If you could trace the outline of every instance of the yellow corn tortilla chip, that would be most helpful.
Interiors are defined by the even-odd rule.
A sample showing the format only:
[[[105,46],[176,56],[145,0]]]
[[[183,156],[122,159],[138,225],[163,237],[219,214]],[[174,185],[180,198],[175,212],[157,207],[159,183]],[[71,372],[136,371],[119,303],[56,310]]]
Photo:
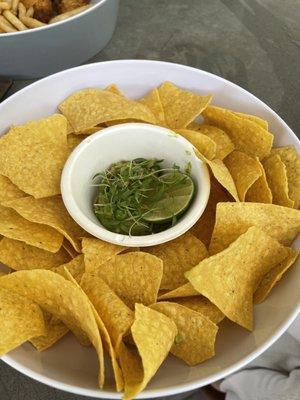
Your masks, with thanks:
[[[295,202],[294,208],[299,208],[300,202],[300,157],[298,156],[294,146],[287,146],[285,147],[274,148],[271,150],[271,154],[278,154],[280,157],[286,168],[286,172],[288,183],[289,195],[290,199]]]
[[[12,274],[5,276],[0,279],[0,288],[4,288],[25,296],[56,317],[60,320],[74,333],[81,343],[88,343],[88,339],[92,342],[97,352],[99,360],[99,372],[98,381],[101,388],[104,383],[104,363],[102,343],[97,324],[91,304],[85,294],[76,286],[58,274],[48,270],[31,270],[29,271],[18,271]]]
[[[261,203],[272,204],[273,198],[272,193],[269,187],[264,169],[257,157],[256,159],[259,164],[260,169],[261,171],[261,175],[252,185],[248,190],[246,194],[245,201]]]
[[[106,127],[106,125],[101,124],[99,125],[94,126],[96,127],[87,128],[74,133],[75,137],[77,135],[79,135],[80,138],[81,137],[85,138],[90,135],[100,131]]]
[[[242,152],[235,150],[224,159],[224,163],[229,171],[234,181],[239,197],[240,201],[245,201],[245,197],[249,189],[259,178],[262,174],[260,165],[258,160],[253,158],[246,154]]]
[[[55,114],[47,118],[30,122],[22,126],[13,126],[6,135],[0,139],[0,174],[4,175],[8,178],[23,191],[37,198],[41,198],[55,195],[60,193],[60,178],[62,169],[69,154],[67,142],[67,122],[64,116]]]
[[[154,255],[142,252],[134,252],[130,253],[126,253],[121,255],[117,255],[101,265],[102,266],[93,272],[101,277],[121,299],[129,308],[134,309],[135,303],[140,303],[148,305],[156,302],[158,292],[161,282],[163,271],[163,262]]]
[[[256,226],[262,229],[267,234],[285,245],[290,245],[293,240],[300,231],[300,211],[271,204],[250,203],[231,203],[219,203],[217,207],[216,218],[216,222],[212,237],[211,243],[209,249],[209,254],[215,254],[225,249],[241,235],[247,231],[252,226]]]
[[[283,246],[276,240],[267,235],[260,229],[256,227],[251,227],[225,250],[202,261],[195,267],[186,273],[187,278],[198,292],[207,298],[221,310],[228,318],[249,330],[252,330],[253,324],[253,294],[262,278],[267,273],[277,264],[285,259],[289,254],[289,248]]]
[[[65,324],[56,320],[55,318],[50,318],[50,319],[46,325],[46,331],[44,335],[36,337],[31,339],[30,342],[39,352],[41,352],[51,347],[69,332],[69,330]]]
[[[185,129],[179,129],[174,131],[179,134],[189,141],[196,149],[208,159],[211,160],[215,158],[216,154],[217,146],[215,142],[207,136],[197,131]]]
[[[85,273],[83,276],[80,284],[83,290],[87,295],[101,318],[108,332],[117,355],[119,350],[119,349],[123,336],[128,333],[133,322],[134,316],[133,312],[125,304],[102,279],[98,276],[92,273]]]
[[[289,198],[289,194],[288,183],[286,165],[282,162],[281,157],[277,154],[273,154],[262,162],[266,175],[267,181],[273,196],[273,203],[279,205],[287,207],[294,207],[294,201]]]
[[[264,301],[273,288],[282,277],[287,271],[295,262],[300,252],[290,249],[290,255],[281,262],[274,267],[264,276],[254,294],[254,303],[260,303]]]
[[[203,315],[177,303],[165,302],[160,302],[151,306],[152,309],[162,313],[171,319],[176,325],[178,332],[175,338],[174,344],[171,348],[170,352],[182,360],[190,366],[196,365],[214,356],[215,354],[215,342],[218,326],[209,319]]]
[[[158,89],[165,116],[166,123],[168,127],[176,129],[182,129],[187,127],[208,105],[212,99],[211,95],[202,96],[192,92],[183,90],[176,86],[170,82],[164,82]]]
[[[30,339],[37,336],[45,334],[45,326],[42,312],[39,306],[32,301],[14,292],[0,287],[0,294],[0,356],[2,356]],[[2,277],[0,280],[4,279],[7,277]]]
[[[105,89],[105,90],[120,96],[124,97],[123,93],[121,91],[116,84],[112,84],[108,85]]]
[[[191,233],[195,235],[198,239],[202,241],[207,248],[210,243],[212,234],[214,227],[215,221],[216,207],[219,202],[231,201],[231,197],[225,189],[219,184],[217,180],[211,177],[211,185],[209,199],[206,207],[203,213],[198,221],[194,225],[190,230]]]
[[[12,239],[23,241],[29,245],[55,253],[60,249],[63,240],[63,236],[52,228],[48,226],[31,222],[25,219],[12,209],[4,207],[0,205],[0,234],[9,238]]]
[[[84,255],[85,268],[86,272],[92,272],[98,269],[105,262],[127,249],[125,246],[119,246],[111,243],[105,242],[99,239],[91,238],[82,238],[82,251]]]
[[[76,257],[67,263],[65,263],[54,268],[52,268],[52,271],[57,273],[68,279],[68,278],[65,274],[65,269],[67,269],[69,273],[70,273],[77,283],[80,283],[83,275],[85,271],[84,258],[85,257],[81,254]]]
[[[3,202],[19,198],[24,197],[27,195],[22,191],[5,176],[4,175],[0,175],[0,206]]]
[[[215,158],[222,160],[229,154],[234,150],[234,145],[233,143],[227,134],[222,130],[214,126],[210,125],[200,124],[195,124],[194,129],[201,133],[205,135],[215,142],[216,146],[216,151]]]
[[[12,208],[25,219],[32,222],[45,225],[53,228],[66,238],[73,246],[76,251],[81,252],[81,246],[80,241],[85,232],[70,216],[66,209],[60,196],[52,196],[52,197],[41,199],[36,199],[32,197],[26,197],[19,199],[10,201],[5,203],[6,206]]]
[[[74,258],[78,256],[78,253],[67,239],[64,239],[63,244],[62,242],[62,246],[71,257],[72,258]]]
[[[164,300],[175,299],[183,297],[199,296],[199,292],[192,286],[190,282],[187,283],[171,291],[165,292],[167,293],[162,294],[158,297],[158,301]]]
[[[135,398],[147,385],[167,356],[174,341],[177,331],[175,323],[165,315],[161,313],[137,303],[135,309],[135,319],[131,329],[133,339],[138,351],[138,353],[128,347],[123,346],[120,355],[120,362],[124,373],[125,383],[125,391],[123,399],[127,400]]]
[[[269,155],[273,141],[273,135],[253,121],[239,117],[229,110],[213,106],[209,106],[202,113],[206,123],[214,125],[222,129],[224,129],[234,144],[236,149],[252,156],[261,159]]]
[[[145,248],[145,251],[150,253],[161,259],[163,262],[163,274],[160,289],[175,289],[186,282],[186,278],[184,277],[184,273],[196,265],[203,259],[208,256],[208,251],[202,242],[189,232],[188,232],[171,241],[158,245]]]
[[[257,116],[249,114],[247,114],[239,112],[233,112],[236,116],[240,117],[240,118],[249,120],[257,124],[264,129],[268,131],[268,122],[265,120]]]
[[[72,151],[86,138],[88,137],[88,134],[69,134],[67,137],[67,142],[69,150]]]
[[[155,88],[142,98],[138,100],[140,101],[139,102],[147,107],[148,107],[155,117],[157,121],[157,124],[160,125],[165,126],[166,124],[165,120],[164,111],[159,94],[159,92],[157,88]]]
[[[54,253],[32,246],[20,241],[11,239],[4,237],[0,242],[0,261],[14,270],[41,269],[50,269],[70,260],[69,256],[63,248],[59,249],[58,252]]]
[[[203,315],[209,319],[214,323],[217,324],[224,319],[224,314],[209,300],[205,296],[197,295],[199,296],[178,298],[173,300],[171,299],[169,300],[186,307],[195,311]]]
[[[85,129],[94,127],[99,124],[104,122],[128,119],[134,119],[145,122],[156,124],[156,119],[148,108],[138,102],[131,100],[107,90],[88,88],[87,89],[83,89],[72,94],[59,105],[59,109],[71,124],[74,128],[75,132],[83,131]]]
[[[0,277],[4,276],[5,275],[7,274],[3,271],[1,269],[0,272]]]

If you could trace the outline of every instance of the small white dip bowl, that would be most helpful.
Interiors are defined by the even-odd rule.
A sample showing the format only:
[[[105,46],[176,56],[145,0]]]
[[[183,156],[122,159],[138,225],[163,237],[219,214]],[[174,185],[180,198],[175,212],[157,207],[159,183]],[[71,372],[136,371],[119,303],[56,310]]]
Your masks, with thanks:
[[[84,229],[92,235],[105,241],[116,244],[131,247],[139,246],[143,247],[155,245],[169,241],[181,235],[193,226],[203,213],[208,200],[210,189],[210,179],[206,165],[196,157],[192,144],[185,139],[167,128],[140,123],[129,123],[112,126],[90,136],[80,143],[71,154],[66,163],[61,177],[61,192],[64,203],[72,218]],[[191,168],[191,175],[196,187],[195,195],[188,209],[174,226],[159,233],[142,236],[131,236],[114,233],[104,228],[96,217],[93,210],[93,203],[97,194],[97,187],[93,186],[92,178],[96,173],[105,171],[113,163],[123,160],[132,160],[140,157],[148,159],[153,158],[165,160],[162,165],[166,167],[172,167],[175,163],[183,171],[189,164]]]

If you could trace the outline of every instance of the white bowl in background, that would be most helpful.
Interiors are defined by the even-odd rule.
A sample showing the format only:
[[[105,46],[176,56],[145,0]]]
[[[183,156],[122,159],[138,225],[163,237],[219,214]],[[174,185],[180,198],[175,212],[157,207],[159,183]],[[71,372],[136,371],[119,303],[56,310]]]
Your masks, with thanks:
[[[55,112],[59,103],[74,91],[87,87],[104,87],[113,82],[127,95],[133,98],[140,97],[165,80],[169,80],[182,87],[203,94],[214,93],[213,104],[234,109],[241,112],[252,113],[268,120],[271,132],[275,134],[275,146],[293,144],[300,154],[300,145],[296,136],[280,117],[265,104],[247,91],[224,79],[209,73],[190,67],[164,62],[137,60],[120,60],[87,65],[62,72],[39,81],[14,94],[0,105],[0,133],[4,133],[11,124],[21,124],[31,119],[37,119]],[[224,321],[217,337],[215,357],[195,367],[189,367],[173,356],[168,357],[146,389],[140,394],[138,398],[152,398],[170,395],[191,390],[208,384],[220,379],[244,366],[258,356],[277,340],[285,331],[296,317],[300,309],[299,293],[300,279],[300,259],[295,266],[285,275],[266,300],[254,308],[254,331],[250,333],[230,321]],[[25,344],[7,355],[2,359],[14,368],[31,377],[51,386],[74,393],[99,398],[120,398],[122,394],[116,393],[112,383],[101,390],[97,387],[97,358],[94,349],[80,346],[70,334],[47,351],[40,353],[34,350],[30,344]],[[111,373],[108,377],[108,383],[113,381]],[[299,237],[294,244],[299,246]]]
[[[140,123],[128,123],[113,126],[91,135],[78,145],[73,151],[66,162],[61,179],[61,192],[64,203],[71,216],[79,225],[92,235],[105,241],[119,245],[131,247],[143,247],[152,246],[172,240],[184,233],[193,226],[203,213],[208,200],[210,189],[210,180],[207,167],[195,154],[193,146],[186,139],[163,127]],[[92,206],[97,194],[97,188],[91,185],[93,175],[104,171],[114,163],[123,160],[132,160],[136,158],[140,158],[164,160],[162,167],[171,168],[175,163],[183,171],[189,164],[191,168],[191,175],[196,187],[195,195],[188,209],[174,226],[156,234],[141,236],[132,236],[114,233],[103,227],[95,215]]]
[[[25,79],[42,77],[83,63],[95,55],[106,46],[113,34],[116,25],[118,10],[119,0],[91,0],[91,7],[79,14],[65,20],[38,28],[22,31],[10,33],[5,33],[0,35],[0,76],[11,78]]]

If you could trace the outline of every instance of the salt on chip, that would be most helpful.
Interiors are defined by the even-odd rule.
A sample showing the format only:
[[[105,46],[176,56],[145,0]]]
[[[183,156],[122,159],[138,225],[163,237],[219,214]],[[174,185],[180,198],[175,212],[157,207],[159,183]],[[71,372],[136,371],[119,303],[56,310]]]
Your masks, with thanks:
[[[53,196],[42,199],[36,199],[32,197],[26,197],[8,202],[5,203],[6,206],[12,208],[25,219],[32,222],[48,226],[54,229],[70,241],[76,251],[81,252],[81,246],[80,241],[85,232],[70,216],[66,209],[62,200],[61,196]]]
[[[51,347],[56,343],[69,332],[68,328],[63,322],[58,321],[54,318],[50,317],[49,321],[46,324],[46,331],[44,335],[38,336],[30,339],[30,343],[40,352],[44,351]]]
[[[148,107],[155,117],[157,121],[157,124],[160,125],[165,126],[166,124],[165,120],[164,111],[159,94],[159,92],[157,88],[155,88],[144,96],[144,97],[138,100],[139,102],[147,107]]]
[[[37,336],[45,334],[45,326],[42,312],[39,306],[29,299],[11,291],[0,287],[0,355],[2,356],[30,339]],[[0,281],[7,278],[5,277],[1,277]]]
[[[59,109],[71,124],[74,128],[75,132],[83,131],[85,129],[94,127],[99,124],[104,122],[128,119],[134,119],[145,122],[156,124],[156,119],[148,108],[138,102],[129,99],[106,90],[87,88],[88,89],[83,89],[72,94],[59,105]]]
[[[85,271],[84,258],[82,254],[81,254],[76,257],[67,263],[62,264],[52,269],[52,271],[57,273],[61,275],[65,278],[68,279],[68,278],[65,273],[65,269],[67,269],[77,283],[80,283],[83,275]]]
[[[170,290],[175,289],[186,282],[186,278],[184,277],[184,273],[196,265],[203,259],[208,256],[208,251],[202,242],[189,232],[188,232],[173,240],[159,245],[158,245],[145,248],[145,251],[150,253],[161,259],[163,262],[163,274],[160,289],[168,289]]]
[[[174,131],[179,134],[189,141],[196,149],[208,159],[211,160],[215,158],[217,149],[217,146],[215,142],[207,136],[197,131],[185,129],[178,129]]]
[[[240,151],[234,150],[224,159],[224,163],[228,169],[235,183],[236,188],[239,196],[240,201],[245,201],[245,197],[248,191],[251,187],[259,178],[262,174],[261,168],[258,160]]]
[[[202,113],[206,123],[214,125],[222,129],[227,133],[234,144],[236,149],[244,152],[254,157],[261,159],[269,155],[273,141],[273,135],[253,121],[239,117],[229,110],[213,106],[208,106]]]
[[[156,302],[158,291],[160,286],[163,273],[163,261],[153,255],[143,252],[132,252],[114,256],[114,257],[102,264],[101,267],[94,271],[94,273],[101,277],[121,299],[129,308],[134,309],[135,303],[140,303],[148,305]]]
[[[252,226],[256,226],[262,229],[267,234],[285,245],[290,245],[296,236],[300,231],[300,211],[293,209],[270,204],[250,203],[227,203],[218,203],[216,214],[216,221],[209,250],[209,254],[215,254],[225,249],[241,235],[247,231]]]
[[[276,154],[279,155],[286,168],[286,172],[288,183],[288,190],[290,199],[295,202],[294,207],[299,209],[300,201],[300,158],[295,150],[294,146],[288,146],[284,147],[272,148],[271,153],[272,155]]]
[[[179,298],[172,300],[176,303],[186,307],[195,311],[203,315],[209,319],[214,323],[217,324],[224,319],[224,315],[220,309],[216,306],[208,299],[203,296],[200,295],[196,296]]]
[[[120,353],[120,360],[121,366],[124,371],[125,383],[125,391],[123,399],[127,400],[135,398],[147,385],[167,356],[173,344],[177,331],[175,323],[165,315],[161,313],[137,303],[135,309],[135,319],[131,329],[133,339],[139,353],[132,351],[124,345],[123,349]]]
[[[0,175],[0,206],[3,202],[8,201],[14,199],[20,198],[26,196],[26,194],[22,191],[4,175]]]
[[[102,264],[112,258],[116,255],[122,252],[127,249],[125,246],[120,246],[97,239],[93,238],[82,238],[82,251],[84,255],[85,266],[86,272],[92,272],[100,268],[101,264]]]
[[[62,170],[69,153],[67,142],[67,121],[65,117],[61,115],[55,114],[47,118],[36,121],[29,122],[22,126],[13,126],[6,135],[0,139],[0,174],[4,175],[10,179],[19,189],[37,198],[41,198],[55,195],[60,193],[60,179]]]
[[[165,300],[181,298],[182,297],[199,296],[199,292],[192,286],[190,282],[187,283],[171,291],[165,292],[167,293],[162,294],[158,297],[158,301]]]
[[[239,112],[234,112],[235,115],[243,119],[249,120],[257,124],[264,129],[268,131],[268,121],[265,120],[255,115],[247,114]]]
[[[281,158],[278,154],[273,154],[266,159],[262,162],[266,175],[267,181],[273,196],[273,203],[279,205],[287,207],[294,207],[294,201],[289,197],[289,193],[287,173],[286,167]]]
[[[9,208],[0,205],[0,234],[9,238],[12,239],[23,241],[29,245],[55,253],[60,249],[64,237],[54,229],[48,226],[28,221],[13,210]]]
[[[212,99],[211,95],[202,96],[192,92],[183,90],[176,86],[170,82],[164,82],[158,89],[165,116],[167,126],[174,129],[182,129],[187,127],[208,105]]]
[[[186,277],[197,291],[207,298],[221,310],[228,318],[249,330],[252,330],[253,324],[253,295],[257,287],[264,275],[270,271],[276,264],[284,260],[289,254],[289,248],[283,246],[276,240],[267,235],[260,229],[256,227],[251,227],[225,250],[202,261],[195,267],[186,273]]]
[[[37,247],[28,245],[24,242],[4,237],[0,242],[0,261],[14,270],[43,269],[51,269],[69,261],[70,257],[63,248],[59,249],[58,252],[54,253],[41,249]]]
[[[173,345],[170,351],[172,354],[181,359],[190,366],[194,366],[214,356],[215,354],[215,345],[216,335],[218,331],[218,326],[205,316],[186,307],[176,303],[168,302],[160,302],[151,306],[152,309],[162,313],[171,319],[176,325],[178,332]]]
[[[92,273],[85,273],[82,278],[80,284],[83,290],[87,295],[101,318],[108,332],[117,355],[118,353],[123,336],[128,333],[133,322],[133,312],[125,304],[102,279],[98,276]]]
[[[272,204],[273,200],[272,192],[271,191],[268,184],[265,171],[260,161],[259,161],[257,157],[256,159],[259,164],[260,169],[261,171],[261,175],[252,185],[248,190],[246,194],[245,201],[261,203]]]
[[[290,255],[281,262],[274,267],[265,275],[259,284],[254,294],[254,303],[260,303],[265,300],[265,299],[277,283],[287,271],[295,262],[300,252],[290,249]]]
[[[32,270],[28,271],[18,271],[12,274],[5,276],[0,279],[0,288],[4,288],[24,296],[33,301],[60,320],[74,333],[81,343],[86,343],[90,340],[94,346],[97,352],[99,360],[99,372],[98,381],[101,388],[104,383],[104,363],[102,343],[97,324],[91,304],[85,294],[71,282],[65,279],[58,274],[48,270]]]

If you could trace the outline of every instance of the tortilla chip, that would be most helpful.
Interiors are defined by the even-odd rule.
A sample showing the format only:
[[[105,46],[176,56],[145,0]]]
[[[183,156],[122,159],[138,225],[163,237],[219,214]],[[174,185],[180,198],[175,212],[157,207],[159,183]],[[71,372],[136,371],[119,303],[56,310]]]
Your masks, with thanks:
[[[30,271],[18,271],[1,278],[0,281],[0,287],[13,291],[25,296],[62,321],[76,336],[81,343],[88,343],[88,339],[92,342],[97,352],[99,360],[99,374],[98,378],[100,387],[102,387],[104,382],[104,363],[102,343],[92,307],[86,295],[76,286],[56,273],[46,270],[32,270]]]
[[[168,127],[176,129],[181,129],[185,128],[206,108],[212,99],[211,95],[204,96],[188,91],[182,90],[170,82],[164,82],[158,89],[165,116],[166,123]]]
[[[50,319],[46,325],[46,331],[45,335],[39,336],[31,339],[30,341],[33,346],[40,352],[44,351],[51,347],[69,332],[69,330],[65,324],[61,322],[58,322],[56,318],[50,318]]]
[[[158,292],[161,282],[163,271],[163,264],[161,260],[151,254],[140,252],[133,252],[131,253],[126,253],[121,255],[117,255],[101,265],[101,267],[93,271],[93,273],[101,277],[121,299],[129,308],[134,309],[135,303],[140,303],[148,305],[156,302]]]
[[[125,389],[124,400],[128,400],[136,397],[147,385],[167,356],[174,341],[177,331],[175,323],[169,318],[163,314],[137,303],[135,309],[135,319],[131,329],[134,342],[137,347],[138,353],[128,347],[122,346],[120,354],[120,360],[125,379]]]
[[[185,129],[179,129],[174,131],[179,134],[189,141],[200,153],[204,155],[207,159],[212,160],[216,155],[217,146],[215,142],[207,136],[197,131]]]
[[[198,295],[199,296],[178,298],[171,301],[186,307],[195,311],[203,315],[209,319],[214,323],[217,324],[224,319],[224,314],[210,301],[204,296]]]
[[[84,129],[77,132],[74,132],[74,135],[79,135],[81,137],[85,138],[90,135],[100,131],[104,129],[106,126],[107,125],[99,124],[101,125],[97,125],[94,127]]]
[[[259,164],[260,169],[261,171],[261,175],[252,185],[248,190],[246,194],[245,201],[255,202],[260,203],[272,204],[273,198],[272,193],[269,187],[264,169],[257,157],[256,159]]]
[[[78,256],[78,252],[76,251],[68,240],[64,239],[63,244],[62,242],[62,246],[70,256],[72,258],[74,258]]]
[[[277,240],[282,244],[289,246],[296,236],[300,231],[300,211],[271,204],[249,203],[219,203],[217,207],[215,228],[213,232],[212,239],[209,249],[209,254],[215,254],[225,249],[241,235],[247,231],[252,226],[256,226],[262,229],[267,234]]]
[[[67,142],[69,150],[72,151],[85,139],[90,135],[84,134],[69,134],[67,137]]]
[[[66,238],[73,246],[76,251],[81,252],[81,237],[84,236],[85,232],[69,215],[60,196],[54,196],[48,198],[40,199],[36,199],[32,197],[27,197],[4,203],[6,206],[12,208],[25,219],[29,221],[48,226],[53,228]]]
[[[202,115],[207,123],[214,125],[222,129],[224,129],[234,144],[236,149],[246,153],[253,157],[257,157],[261,159],[269,155],[273,141],[273,135],[253,121],[239,117],[229,110],[213,106],[209,106],[204,110]]]
[[[0,174],[4,175],[8,178],[23,191],[37,198],[52,196],[60,193],[60,180],[62,169],[69,154],[67,142],[67,122],[64,116],[55,114],[47,118],[30,122],[22,126],[13,126],[6,135],[0,139]]]
[[[52,228],[48,226],[31,222],[27,220],[11,209],[1,206],[0,207],[0,234],[12,239],[23,241],[29,245],[55,253],[60,249],[63,240],[63,236]]]
[[[194,289],[190,282],[187,283],[173,290],[160,295],[158,298],[158,301],[164,300],[175,299],[183,297],[199,296],[199,292],[198,291]]]
[[[246,154],[242,152],[234,150],[224,159],[224,163],[228,169],[234,181],[239,197],[240,201],[245,201],[245,197],[249,189],[258,179],[262,174],[260,165],[258,160],[253,158]]]
[[[271,150],[271,154],[278,154],[280,157],[286,168],[286,173],[288,182],[288,186],[289,198],[295,202],[294,207],[299,209],[300,201],[300,157],[298,156],[294,146],[288,146],[284,147],[274,148]]]
[[[52,271],[57,273],[61,275],[65,278],[68,279],[68,278],[65,274],[65,270],[66,268],[78,284],[79,282],[80,284],[83,275],[85,271],[84,258],[85,257],[81,254],[67,263],[61,265],[52,269]]]
[[[133,313],[101,278],[92,273],[85,273],[82,278],[81,282],[81,286],[83,290],[87,295],[101,318],[108,332],[115,350],[116,354],[118,354],[119,349],[123,336],[128,333],[133,322]]]
[[[215,341],[218,328],[212,321],[203,315],[179,304],[168,302],[160,302],[151,306],[152,309],[162,313],[171,319],[176,325],[178,332],[173,345],[170,350],[172,354],[181,359],[190,366],[194,366],[214,356],[215,354]]]
[[[5,176],[4,175],[0,175],[0,206],[3,202],[8,201],[14,199],[20,198],[26,196],[26,194],[22,191]]]
[[[139,102],[147,107],[148,107],[155,117],[157,121],[157,124],[160,125],[165,126],[166,124],[164,113],[164,111],[159,94],[159,92],[157,88],[156,88],[140,99],[139,98]]]
[[[72,94],[59,105],[59,109],[71,124],[74,128],[75,132],[78,132],[88,128],[94,127],[99,124],[109,121],[113,121],[127,119],[134,119],[145,122],[156,124],[156,119],[148,108],[138,102],[129,99],[106,90],[87,88],[88,89],[83,89]]]
[[[290,249],[290,255],[277,265],[273,268],[264,276],[254,294],[254,303],[259,303],[263,302],[277,283],[287,271],[295,262],[300,252]]]
[[[268,131],[268,121],[265,120],[259,117],[254,115],[237,112],[233,112],[236,116],[240,117],[240,118],[249,120],[257,124],[264,129]]]
[[[102,264],[112,258],[126,249],[128,249],[124,246],[119,246],[111,243],[105,242],[99,239],[91,238],[82,238],[82,251],[84,254],[85,268],[86,272],[93,272],[99,268]]]
[[[262,162],[266,175],[267,181],[273,196],[273,203],[279,205],[287,207],[294,207],[294,201],[289,198],[289,193],[287,173],[286,167],[281,158],[278,154],[273,154]]]
[[[230,138],[229,137],[224,131],[214,126],[210,125],[201,124],[197,124],[195,127],[196,130],[201,133],[205,135],[215,142],[216,146],[216,151],[215,158],[222,160],[229,154],[234,150],[234,145]]]
[[[121,91],[116,84],[112,84],[108,85],[105,89],[105,90],[120,96],[125,97]]]
[[[199,220],[198,220],[190,230],[190,232],[203,242],[208,249],[211,239],[212,233],[214,228],[215,222],[216,207],[219,202],[231,201],[231,197],[225,189],[220,185],[218,181],[211,176],[211,184],[209,200],[205,209]]]
[[[27,245],[26,243],[20,241],[7,238],[4,237],[0,242],[0,261],[14,270],[41,269],[50,269],[70,260],[69,256],[63,248],[59,249],[59,251],[55,253],[43,250],[34,246]]]
[[[279,244],[278,241],[265,234],[262,230],[256,227],[251,227],[225,250],[200,262],[198,265],[186,273],[186,276],[197,291],[206,297],[222,311],[228,318],[249,330],[252,330],[253,324],[253,294],[258,286],[264,275],[270,271],[274,266],[285,259],[289,254],[290,249]]]
[[[30,339],[37,336],[45,334],[45,327],[43,315],[39,306],[32,301],[14,292],[0,287],[0,294],[0,356],[2,356]],[[0,281],[7,278],[5,277],[1,277]]]
[[[145,251],[150,253],[161,259],[163,262],[163,274],[160,289],[175,289],[186,282],[186,278],[184,277],[184,273],[196,265],[203,259],[208,256],[208,251],[202,242],[189,232],[188,232],[171,241],[158,245],[145,248]]]

